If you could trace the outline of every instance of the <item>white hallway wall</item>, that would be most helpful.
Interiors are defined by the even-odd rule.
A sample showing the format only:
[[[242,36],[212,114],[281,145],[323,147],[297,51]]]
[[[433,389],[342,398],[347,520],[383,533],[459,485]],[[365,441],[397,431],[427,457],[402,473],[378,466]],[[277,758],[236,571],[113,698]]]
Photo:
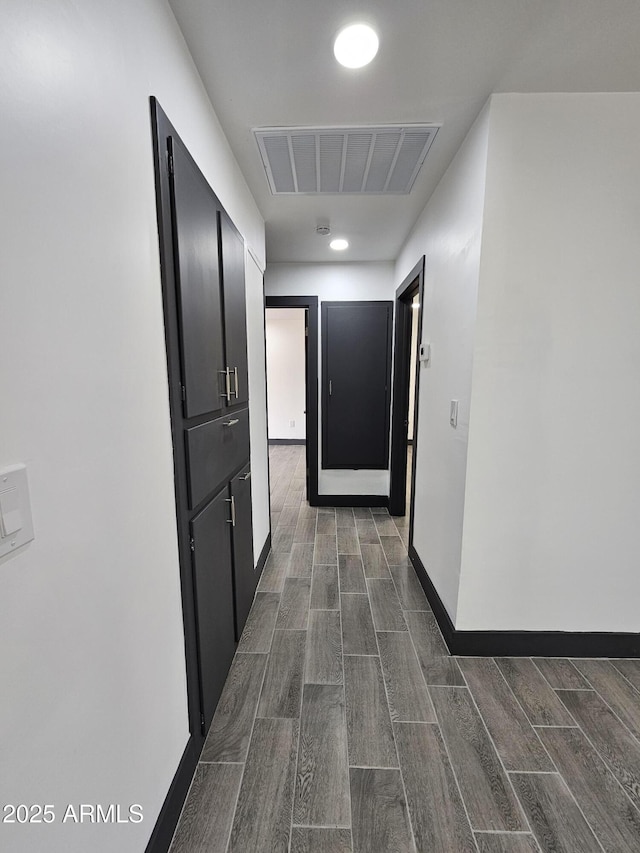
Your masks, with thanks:
[[[636,438],[640,411],[640,201],[640,94],[627,94],[569,94],[499,95],[492,97],[486,195],[474,364],[461,587],[456,623],[459,629],[505,629],[639,632],[638,511],[640,504],[640,446]]]
[[[420,393],[417,415],[414,545],[450,615],[455,622],[460,568],[464,512],[466,467],[474,335],[480,256],[488,133],[488,112],[486,108],[478,118],[406,242],[397,261],[395,279],[398,286],[411,271],[422,255],[426,255],[423,310],[423,341],[431,343],[431,360],[428,366],[420,363]],[[451,399],[459,400],[458,426],[454,430],[449,423],[449,408]]]
[[[3,153],[0,187],[4,211],[0,263],[0,360],[4,401],[0,409],[0,466],[22,461],[28,465],[36,539],[19,554],[0,562],[0,729],[2,733],[1,803],[53,803],[60,818],[52,825],[2,825],[0,846],[15,853],[140,853],[145,845],[188,738],[183,637],[176,542],[172,460],[148,96],[155,94],[263,266],[264,226],[214,115],[167,3],[150,0],[30,0],[5,0],[0,35],[0,143]],[[145,820],[137,825],[62,825],[60,817],[68,803],[142,804]]]
[[[640,355],[639,226],[640,171],[635,150],[640,133],[640,95],[634,94],[494,95],[455,158],[402,251],[395,271],[398,284],[423,252],[426,257],[423,341],[432,343],[432,364],[421,368],[417,458],[415,546],[458,630],[640,631],[640,577],[637,571],[637,508],[640,504],[640,449],[634,437],[640,413]],[[448,426],[449,400],[461,400],[457,431]]]
[[[298,308],[266,308],[267,385],[268,395],[268,431],[270,439],[305,439],[305,401],[306,397],[305,366],[305,310]],[[290,421],[294,421],[294,427],[290,426]]]
[[[319,349],[318,354],[319,384],[319,417],[321,421],[321,353],[322,337],[320,315],[321,301],[378,300],[394,300],[395,294],[393,275],[393,263],[370,263],[282,264],[269,264],[265,274],[265,291],[268,296],[295,295],[318,296]],[[319,446],[319,471],[318,484],[319,494],[336,495],[389,495],[389,472],[376,470],[322,470],[321,465],[321,440]]]

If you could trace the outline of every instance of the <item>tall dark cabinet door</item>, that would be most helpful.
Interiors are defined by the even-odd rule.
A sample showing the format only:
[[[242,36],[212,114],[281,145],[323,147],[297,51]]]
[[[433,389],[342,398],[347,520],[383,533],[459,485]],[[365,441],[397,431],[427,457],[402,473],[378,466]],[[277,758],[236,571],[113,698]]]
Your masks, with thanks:
[[[196,749],[209,727],[236,649],[237,626],[244,624],[254,592],[250,482],[241,478],[248,473],[250,459],[244,266],[244,242],[157,101],[151,99],[156,189],[174,464],[177,525],[185,641],[190,740],[190,748]]]
[[[248,467],[231,480],[230,488],[234,503],[235,524],[232,529],[234,565],[235,599],[236,603],[236,634],[238,641],[252,604],[258,579],[258,574],[254,568],[254,561],[252,535],[252,515],[250,471]]]
[[[391,337],[393,302],[378,302],[322,302],[322,370],[323,374],[322,419],[322,468],[383,469],[388,468],[390,393]]]
[[[211,722],[235,651],[234,606],[231,545],[229,534],[231,515],[230,497],[226,486],[192,521],[190,526],[193,545],[193,557],[201,694],[201,706],[204,717],[203,731],[207,730]]]
[[[220,212],[220,233],[223,279],[224,318],[225,336],[226,362],[231,374],[231,405],[247,403],[249,398],[248,389],[246,310],[244,258],[244,244],[233,225],[225,214]]]
[[[173,163],[173,174],[171,178],[171,193],[176,266],[184,406],[185,416],[189,418],[222,408],[225,369],[222,328],[222,308],[220,295],[219,256],[216,199],[208,184],[188,154],[177,140],[169,138],[169,150]]]

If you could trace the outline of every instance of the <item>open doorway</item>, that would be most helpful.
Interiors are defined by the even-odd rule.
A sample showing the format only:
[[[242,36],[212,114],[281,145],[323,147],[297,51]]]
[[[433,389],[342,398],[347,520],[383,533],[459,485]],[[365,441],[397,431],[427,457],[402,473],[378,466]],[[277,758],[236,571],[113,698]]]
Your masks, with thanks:
[[[413,498],[415,487],[415,464],[417,445],[417,420],[419,389],[419,347],[421,339],[424,271],[424,256],[396,291],[395,320],[395,341],[392,419],[392,437],[389,511],[392,516],[404,517],[407,542],[411,541],[413,525]]]
[[[273,504],[275,481],[281,474],[297,482],[287,484],[298,486],[304,481],[304,497],[312,506],[317,504],[318,494],[318,339],[317,297],[268,297],[265,310],[267,405],[272,511],[277,511]]]
[[[307,321],[305,308],[267,308],[265,314],[266,360],[268,399],[268,439],[270,445],[306,445],[306,379],[305,374]]]

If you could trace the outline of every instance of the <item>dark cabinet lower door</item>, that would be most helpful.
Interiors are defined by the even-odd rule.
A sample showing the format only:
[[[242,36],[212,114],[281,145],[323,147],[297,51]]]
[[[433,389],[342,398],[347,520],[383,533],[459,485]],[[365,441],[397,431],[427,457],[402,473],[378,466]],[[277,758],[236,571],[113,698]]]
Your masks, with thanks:
[[[258,578],[254,566],[252,534],[252,515],[250,470],[248,466],[231,480],[230,489],[234,504],[235,524],[232,528],[236,623],[236,636],[239,640],[253,600]]]
[[[201,706],[203,717],[203,731],[207,731],[213,717],[235,650],[234,603],[230,528],[231,508],[228,490],[226,486],[190,523],[193,554],[193,560],[201,698]]]

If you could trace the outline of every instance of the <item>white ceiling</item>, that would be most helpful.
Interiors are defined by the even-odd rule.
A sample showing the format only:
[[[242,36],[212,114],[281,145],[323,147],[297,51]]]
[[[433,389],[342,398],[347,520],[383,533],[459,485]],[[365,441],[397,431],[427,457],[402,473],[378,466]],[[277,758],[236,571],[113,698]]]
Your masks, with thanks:
[[[344,0],[169,0],[217,114],[266,223],[268,262],[395,259],[403,242],[491,92],[569,92],[640,91],[640,0]],[[433,123],[442,125],[409,196],[274,196],[270,193],[252,127]],[[355,71],[341,67],[333,59],[332,43],[339,28],[355,20],[368,20],[381,36],[379,54],[370,66]],[[333,236],[346,236],[351,248],[337,256],[314,230],[319,219],[330,219]]]

